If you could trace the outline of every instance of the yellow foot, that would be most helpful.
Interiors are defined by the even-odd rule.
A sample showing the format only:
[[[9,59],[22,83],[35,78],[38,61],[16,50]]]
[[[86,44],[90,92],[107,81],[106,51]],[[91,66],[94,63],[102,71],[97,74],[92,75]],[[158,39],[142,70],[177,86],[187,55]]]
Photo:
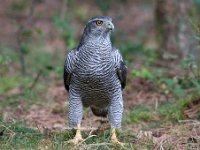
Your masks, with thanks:
[[[113,139],[115,138],[112,139],[111,137],[110,142],[110,143],[117,146],[124,147],[125,145],[125,143],[119,142],[119,140],[117,138]]]
[[[80,143],[84,140],[82,137],[75,137],[67,142],[71,145],[76,145]]]
[[[77,128],[76,134],[74,138],[73,139],[68,141],[67,143],[74,145],[76,145],[82,142],[83,140],[80,129],[80,125],[78,125]]]
[[[125,143],[119,142],[119,141],[116,136],[116,129],[114,128],[113,127],[111,133],[112,133],[110,141],[110,143],[117,146],[124,147],[125,145]]]

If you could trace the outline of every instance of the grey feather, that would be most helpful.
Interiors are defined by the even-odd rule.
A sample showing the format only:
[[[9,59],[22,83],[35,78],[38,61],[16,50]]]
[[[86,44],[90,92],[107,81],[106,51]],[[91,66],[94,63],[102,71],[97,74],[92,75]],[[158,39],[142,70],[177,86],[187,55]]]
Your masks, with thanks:
[[[126,82],[127,68],[120,53],[118,49],[114,48],[110,40],[111,29],[114,28],[111,18],[105,16],[101,17],[97,17],[89,20],[85,27],[81,40],[77,48],[74,49],[67,55],[64,68],[64,82],[66,90],[69,92],[69,106],[68,110],[69,126],[72,127],[76,125],[81,123],[83,107],[90,107],[93,113],[98,116],[108,116],[111,126],[120,128],[121,126],[123,107],[122,89],[125,89]],[[102,21],[100,26],[96,24],[98,20]]]
[[[63,75],[65,88],[69,93],[69,88],[71,76],[72,75],[64,70],[64,75]]]
[[[124,89],[126,85],[127,70],[127,69],[126,65],[124,61],[121,61],[120,64],[120,68],[117,69],[117,73],[122,86],[122,89]]]
[[[94,108],[96,107],[91,107],[92,112],[97,116],[103,117],[107,117],[108,112],[108,108],[107,107],[102,109]]]
[[[65,89],[69,92],[69,87],[71,79],[71,76],[74,69],[75,64],[77,61],[77,56],[78,50],[75,48],[74,50],[73,48],[67,56],[64,64],[64,72],[63,76]]]

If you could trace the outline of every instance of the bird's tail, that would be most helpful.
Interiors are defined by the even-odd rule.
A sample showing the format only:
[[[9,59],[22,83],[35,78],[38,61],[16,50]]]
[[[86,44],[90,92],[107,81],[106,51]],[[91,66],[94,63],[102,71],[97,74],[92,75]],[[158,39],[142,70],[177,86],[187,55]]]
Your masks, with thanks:
[[[108,108],[102,108],[102,109],[91,107],[91,109],[94,115],[102,117],[107,117],[108,112]]]

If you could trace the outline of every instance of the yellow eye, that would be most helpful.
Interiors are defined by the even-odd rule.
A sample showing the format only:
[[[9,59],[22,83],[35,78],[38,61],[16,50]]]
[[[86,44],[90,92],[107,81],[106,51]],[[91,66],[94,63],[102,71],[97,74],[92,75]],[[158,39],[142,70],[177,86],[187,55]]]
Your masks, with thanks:
[[[98,25],[99,26],[103,24],[103,21],[99,20],[97,22],[96,20],[96,25]]]

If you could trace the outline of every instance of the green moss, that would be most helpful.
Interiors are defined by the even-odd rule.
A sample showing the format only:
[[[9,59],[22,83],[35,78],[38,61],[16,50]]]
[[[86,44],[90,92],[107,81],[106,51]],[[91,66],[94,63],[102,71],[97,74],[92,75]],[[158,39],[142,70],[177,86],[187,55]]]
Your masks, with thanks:
[[[134,122],[135,123],[142,121],[151,121],[153,119],[153,115],[151,111],[148,107],[144,106],[140,106],[140,105],[138,106],[132,109],[134,110],[132,111],[126,116],[124,121],[128,123]]]
[[[141,68],[140,70],[132,70],[131,74],[133,75],[131,76],[140,77],[146,79],[152,79],[154,77],[152,73],[152,71],[151,71],[147,68],[143,67],[145,68]]]
[[[4,76],[0,78],[0,84],[4,86],[0,86],[0,93],[4,93],[9,91],[10,90],[19,86],[27,85],[27,84],[31,83],[32,79],[31,79],[28,77],[23,77],[19,75],[14,75],[10,76]]]
[[[180,120],[186,119],[185,118],[184,111],[188,105],[190,105],[195,100],[198,98],[199,98],[197,93],[196,95],[186,97],[186,98],[179,100],[171,102],[163,102],[158,106],[156,110],[155,109],[154,105],[146,106],[139,105],[133,108],[133,110],[128,113],[129,114],[124,115],[124,123],[138,123],[142,121],[144,121],[150,123],[154,121],[156,118],[156,122],[159,123],[164,123],[169,122],[176,123]],[[198,111],[197,114],[197,119],[199,119],[200,117],[200,111]],[[156,126],[158,125],[157,123]]]
[[[17,121],[13,121],[15,122],[10,122],[8,123],[4,122],[0,122],[1,127],[4,127],[4,129],[2,129],[3,133],[2,131],[3,135],[1,136],[0,137],[0,149],[36,149],[40,140],[46,137],[46,136],[33,129],[25,127],[22,124],[24,123]]]
[[[184,118],[183,111],[182,113],[182,108],[179,102],[175,102],[171,103],[167,102],[165,102],[161,104],[156,111],[158,114],[161,119],[162,117],[162,121],[164,121],[168,122],[168,121],[176,123],[174,122],[178,122],[178,120],[180,120]]]

